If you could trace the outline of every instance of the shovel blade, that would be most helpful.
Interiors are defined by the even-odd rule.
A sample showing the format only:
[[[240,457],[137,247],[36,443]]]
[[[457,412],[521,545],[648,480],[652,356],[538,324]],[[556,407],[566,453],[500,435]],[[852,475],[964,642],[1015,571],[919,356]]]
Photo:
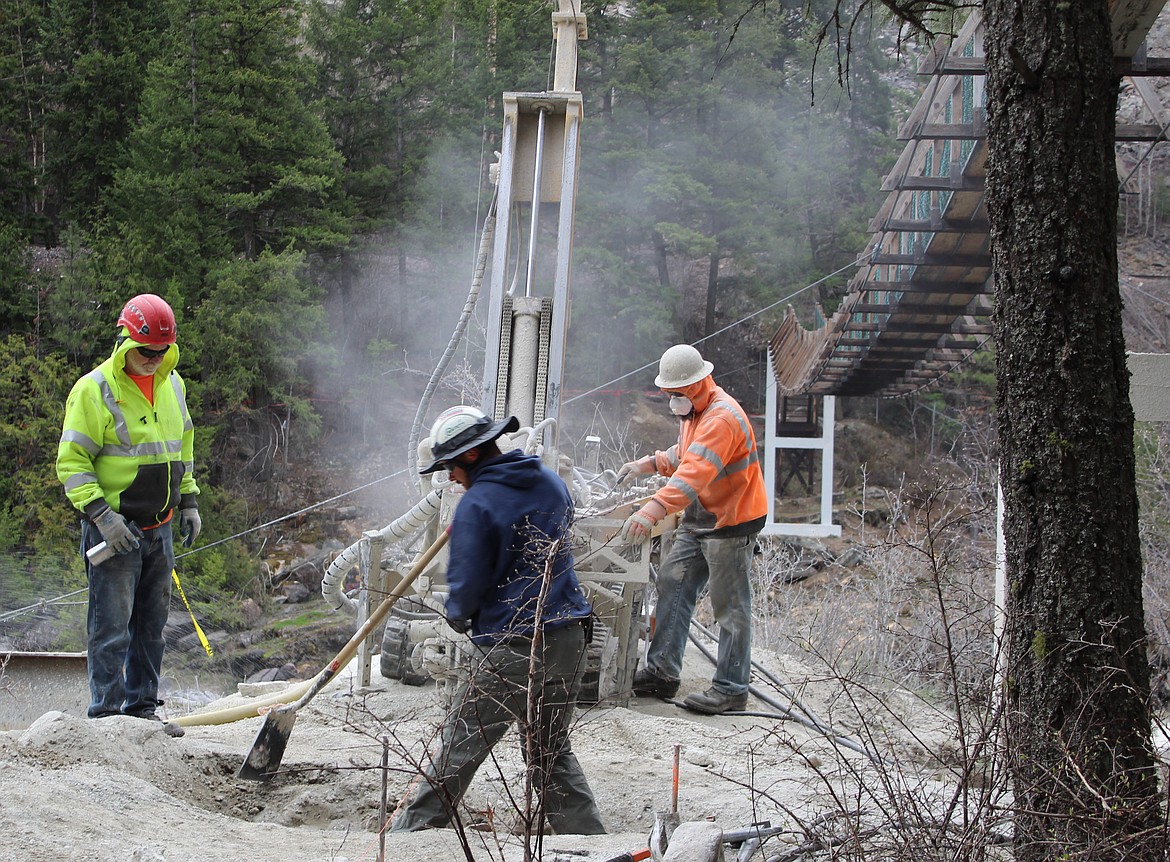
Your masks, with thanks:
[[[288,740],[296,720],[296,710],[285,707],[273,709],[269,711],[252,747],[238,773],[238,777],[256,781],[268,781],[279,768]]]

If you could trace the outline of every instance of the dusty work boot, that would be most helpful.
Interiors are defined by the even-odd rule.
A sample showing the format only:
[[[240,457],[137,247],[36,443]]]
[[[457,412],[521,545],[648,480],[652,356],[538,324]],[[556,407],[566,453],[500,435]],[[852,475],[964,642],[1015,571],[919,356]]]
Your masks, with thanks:
[[[162,724],[163,732],[168,736],[174,738],[182,738],[185,734],[185,729],[180,725],[173,722],[166,721],[162,718],[152,711],[152,712],[136,714],[132,716],[138,718]]]
[[[635,695],[656,697],[666,700],[672,699],[678,692],[681,680],[662,677],[647,669],[640,669],[635,673],[632,683],[632,690]]]
[[[716,715],[728,712],[739,712],[745,709],[748,699],[748,691],[740,694],[726,694],[712,687],[702,693],[692,693],[683,700],[683,706],[693,711],[710,715]]]

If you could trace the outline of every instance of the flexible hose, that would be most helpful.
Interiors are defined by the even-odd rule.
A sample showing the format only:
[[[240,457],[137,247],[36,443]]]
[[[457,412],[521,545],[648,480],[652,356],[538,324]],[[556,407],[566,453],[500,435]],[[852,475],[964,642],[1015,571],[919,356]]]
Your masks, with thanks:
[[[578,505],[587,506],[591,503],[592,496],[590,486],[590,481],[586,476],[582,468],[573,466],[571,472],[574,494],[574,499],[578,501]]]
[[[171,722],[184,727],[220,725],[258,716],[262,707],[290,702],[297,699],[308,690],[315,682],[319,675],[264,697],[248,699],[247,703],[211,711],[191,714],[174,719]]]
[[[833,731],[830,725],[818,716],[804,704],[790,687],[758,662],[753,660],[751,663],[752,669],[768,680],[783,694],[788,697],[790,703],[786,710],[797,709],[808,718],[814,728],[828,735],[833,735]],[[711,641],[718,642],[718,637],[709,629],[697,621],[693,621],[694,627]]]
[[[358,612],[358,602],[343,593],[341,589],[345,574],[359,562],[361,543],[360,539],[342,551],[328,566],[321,583],[321,592],[324,599],[329,602],[333,610],[344,610],[352,616],[356,616]],[[439,511],[443,490],[437,487],[404,514],[378,532],[384,540],[400,541],[425,526]]]
[[[590,506],[593,502],[595,490],[599,491],[599,496],[605,497],[613,494],[617,488],[617,472],[611,469],[606,469],[597,474],[574,465],[571,469],[574,488],[578,489],[582,506]]]
[[[557,420],[553,417],[548,417],[529,429],[520,429],[527,433],[527,440],[524,447],[524,451],[528,454],[534,454],[540,443],[540,437],[544,430],[555,425]]]
[[[479,249],[470,289],[457,324],[440,359],[430,377],[419,403],[410,431],[408,443],[408,463],[411,475],[418,475],[418,444],[421,437],[421,427],[432,397],[455,352],[470,321],[478,299],[494,234],[496,205],[498,200],[498,187],[489,207],[482,230]],[[421,476],[418,481],[419,490],[423,489]]]

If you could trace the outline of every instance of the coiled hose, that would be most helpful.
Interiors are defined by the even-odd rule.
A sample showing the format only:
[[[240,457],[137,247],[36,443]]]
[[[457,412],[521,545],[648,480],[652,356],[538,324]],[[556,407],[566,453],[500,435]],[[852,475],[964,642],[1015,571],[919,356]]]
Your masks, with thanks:
[[[344,610],[356,618],[359,609],[358,602],[343,593],[342,588],[345,574],[360,561],[361,540],[342,551],[328,566],[321,583],[322,596],[334,610]],[[386,540],[401,541],[423,527],[438,514],[443,491],[441,487],[432,490],[407,512],[379,531],[379,535]]]

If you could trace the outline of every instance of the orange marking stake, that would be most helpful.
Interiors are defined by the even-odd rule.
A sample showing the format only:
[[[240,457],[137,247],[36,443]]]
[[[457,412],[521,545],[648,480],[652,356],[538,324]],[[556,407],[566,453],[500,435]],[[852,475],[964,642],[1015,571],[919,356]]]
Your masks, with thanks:
[[[672,813],[678,814],[678,797],[680,762],[680,753],[681,745],[676,743],[673,747],[673,770],[672,785],[671,808]]]

